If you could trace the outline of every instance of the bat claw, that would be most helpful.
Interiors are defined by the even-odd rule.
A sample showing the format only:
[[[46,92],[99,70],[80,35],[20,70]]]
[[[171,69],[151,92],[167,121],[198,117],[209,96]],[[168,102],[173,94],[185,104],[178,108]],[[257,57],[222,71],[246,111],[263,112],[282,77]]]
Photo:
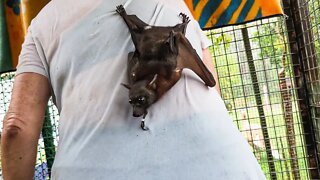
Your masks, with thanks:
[[[125,9],[124,9],[123,5],[118,5],[120,6],[116,6],[116,12],[120,14],[120,15],[125,13]]]
[[[149,128],[145,125],[145,121],[143,121],[145,120],[141,121],[141,123],[140,127],[145,131],[149,130]]]
[[[185,23],[189,23],[190,21],[189,17],[185,14],[181,12],[181,13],[178,15],[182,17],[182,22]]]
[[[142,118],[140,127],[145,131],[149,130],[149,129],[145,124],[145,118],[147,114],[147,110],[143,116],[143,120]]]

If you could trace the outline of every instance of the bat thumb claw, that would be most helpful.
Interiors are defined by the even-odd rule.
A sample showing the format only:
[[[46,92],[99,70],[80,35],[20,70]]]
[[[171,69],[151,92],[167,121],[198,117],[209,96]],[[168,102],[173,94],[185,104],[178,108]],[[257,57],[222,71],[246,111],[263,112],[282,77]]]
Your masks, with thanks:
[[[141,123],[140,127],[145,131],[149,130],[149,128],[145,125],[145,121],[143,121],[145,120],[141,121]]]

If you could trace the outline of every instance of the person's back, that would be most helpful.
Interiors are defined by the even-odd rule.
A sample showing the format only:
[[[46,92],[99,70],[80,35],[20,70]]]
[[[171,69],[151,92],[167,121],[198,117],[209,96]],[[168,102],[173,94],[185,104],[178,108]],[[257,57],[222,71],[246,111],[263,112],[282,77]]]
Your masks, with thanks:
[[[150,179],[154,180],[173,179],[190,179],[194,180],[219,179],[249,179],[256,180],[265,178],[249,147],[230,119],[222,101],[215,89],[206,87],[198,76],[189,70],[184,70],[184,74],[175,86],[171,89],[155,104],[149,108],[149,112],[145,120],[149,130],[144,132],[140,127],[140,119],[132,117],[132,110],[128,100],[128,90],[120,84],[128,81],[126,72],[127,56],[134,48],[127,26],[119,14],[115,11],[117,5],[123,4],[129,14],[135,14],[148,24],[160,26],[171,26],[181,22],[180,11],[191,16],[181,0],[176,2],[162,0],[94,1],[74,1],[52,0],[33,21],[21,55],[17,73],[34,72],[44,75],[48,78],[52,88],[52,95],[60,113],[59,128],[59,143],[52,171],[52,179],[66,179],[70,180],[91,179]],[[197,23],[193,20],[188,24],[186,36],[202,58],[202,49],[206,48],[209,44],[200,30]],[[39,58],[29,59],[32,52],[28,46],[34,46]]]

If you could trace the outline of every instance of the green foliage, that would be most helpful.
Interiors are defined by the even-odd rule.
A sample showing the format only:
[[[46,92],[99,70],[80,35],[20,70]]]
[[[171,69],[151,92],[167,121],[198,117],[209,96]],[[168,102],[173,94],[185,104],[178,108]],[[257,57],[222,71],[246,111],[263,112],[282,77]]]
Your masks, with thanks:
[[[276,67],[281,67],[283,66],[281,62],[282,58],[282,55],[285,50],[284,41],[285,43],[285,38],[283,32],[282,34],[281,26],[281,22],[277,21],[277,22],[262,24],[258,26],[258,30],[252,34],[254,37],[258,37],[252,39],[253,43],[254,43],[258,44],[256,45],[262,50],[258,53],[259,59],[264,60],[270,60],[271,64],[276,65]]]
[[[228,44],[232,41],[232,37],[226,33],[223,33],[219,34],[215,34],[212,38],[212,43],[215,48],[215,50],[214,48],[216,54],[223,54],[223,53],[225,49],[229,49],[230,48],[230,44]]]
[[[317,63],[320,63],[320,28],[320,11],[319,7],[320,5],[320,1],[314,1],[314,2],[309,4],[310,17],[311,27],[312,33],[315,35],[311,38],[313,38],[314,43],[317,55]]]

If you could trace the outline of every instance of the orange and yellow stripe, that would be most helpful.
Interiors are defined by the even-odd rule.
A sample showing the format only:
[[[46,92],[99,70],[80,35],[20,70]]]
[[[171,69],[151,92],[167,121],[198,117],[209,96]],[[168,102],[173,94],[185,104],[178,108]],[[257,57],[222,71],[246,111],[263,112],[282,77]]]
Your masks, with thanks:
[[[37,14],[49,1],[50,0],[21,0],[21,2],[17,1],[9,0],[5,0],[4,5],[6,23],[11,55],[12,69],[16,69],[15,68],[18,62],[18,57],[20,53],[22,44],[24,40],[24,37],[27,31],[27,29],[31,21]]]
[[[185,0],[185,2],[189,8],[195,19],[199,21],[200,26],[205,29],[214,28],[228,25],[232,25],[246,22],[271,16],[284,14],[283,13],[280,0],[226,0]]]

